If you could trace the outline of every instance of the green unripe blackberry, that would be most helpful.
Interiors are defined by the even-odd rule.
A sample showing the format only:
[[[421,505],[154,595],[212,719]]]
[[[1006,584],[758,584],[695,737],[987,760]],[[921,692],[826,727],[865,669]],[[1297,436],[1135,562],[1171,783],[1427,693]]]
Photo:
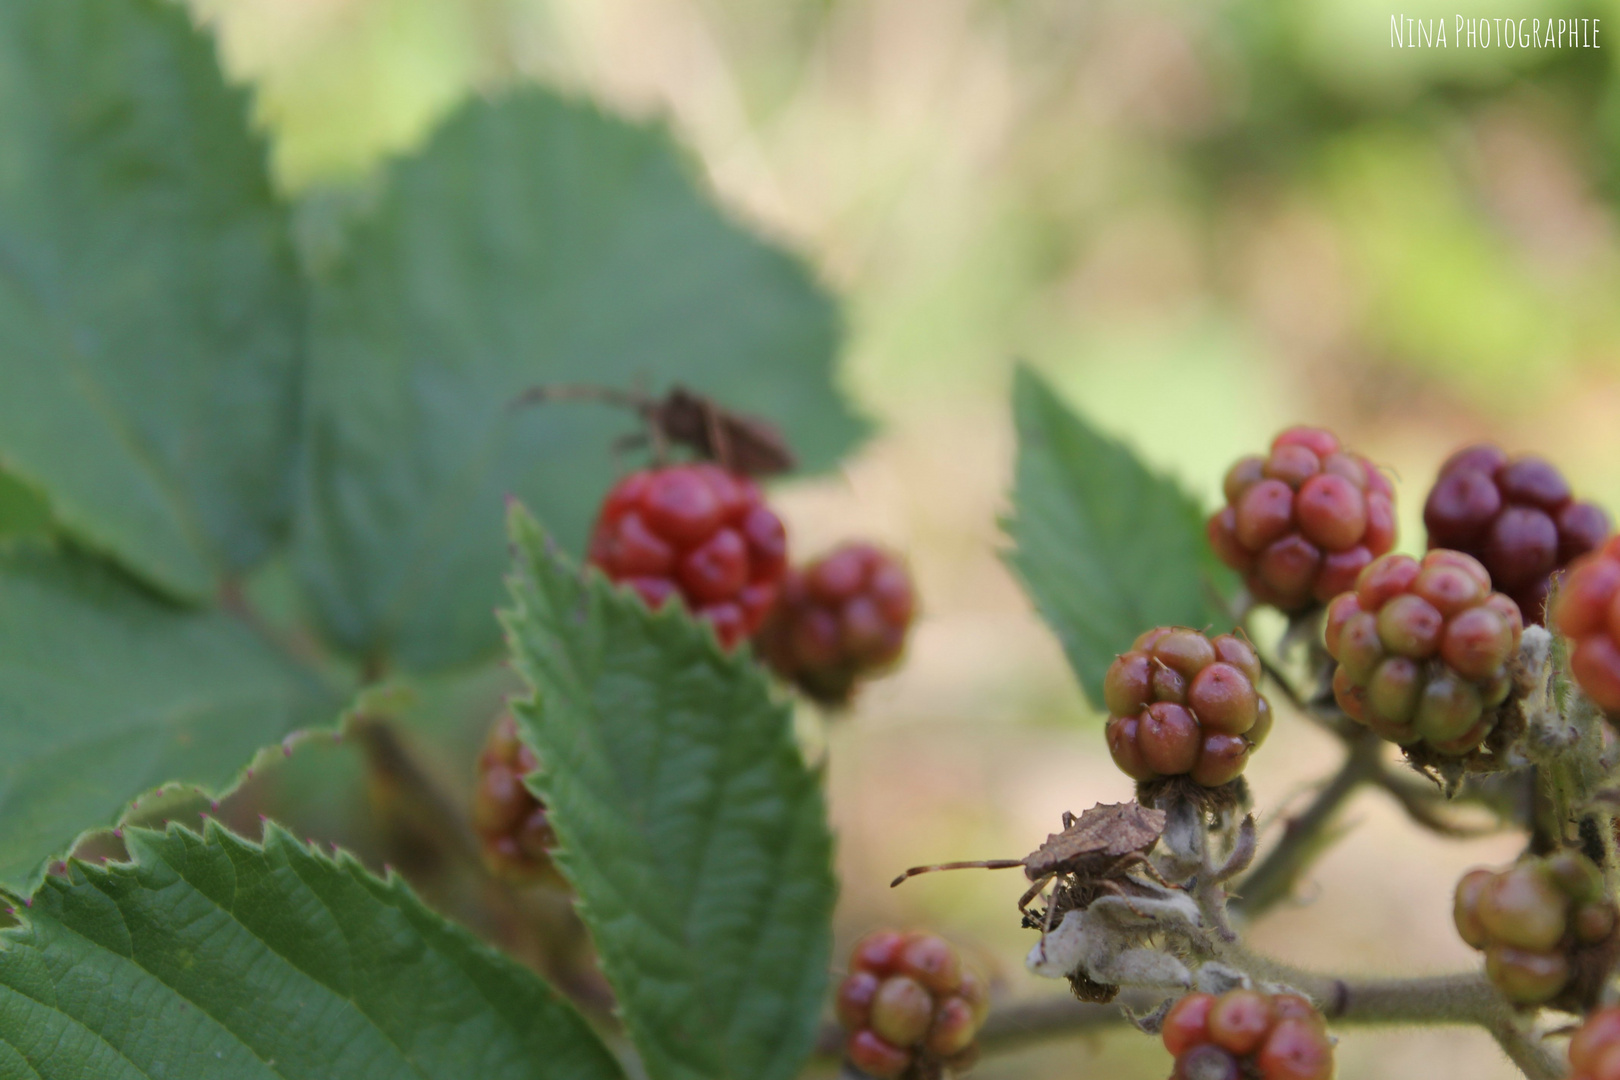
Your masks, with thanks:
[[[1485,954],[1487,975],[1506,998],[1519,1004],[1536,1005],[1555,1000],[1569,985],[1582,955],[1606,946],[1614,936],[1617,908],[1604,894],[1602,876],[1593,862],[1575,851],[1562,850],[1543,857],[1526,857],[1504,871],[1473,869],[1460,880],[1455,893],[1454,922],[1464,942]],[[1610,965],[1599,963],[1604,972]]]

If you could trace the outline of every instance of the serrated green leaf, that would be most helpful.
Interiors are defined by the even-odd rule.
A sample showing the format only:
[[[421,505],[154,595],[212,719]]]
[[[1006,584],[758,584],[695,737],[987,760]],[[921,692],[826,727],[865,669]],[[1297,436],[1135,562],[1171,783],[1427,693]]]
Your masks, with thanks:
[[[164,0],[9,0],[0,6],[0,385],[0,464],[48,492],[58,523],[151,582],[190,599],[209,594],[217,575],[243,569],[264,555],[284,529],[290,511],[304,309],[284,210],[270,191],[263,140],[248,130],[249,95],[224,84],[209,38],[193,28],[182,5]]]
[[[862,430],[832,389],[831,366],[838,337],[836,310],[802,265],[731,224],[702,198],[666,135],[536,89],[495,102],[470,103],[445,125],[419,155],[393,164],[380,202],[351,227],[345,248],[321,267],[316,289],[309,450],[299,520],[298,562],[331,636],[353,651],[382,651],[415,668],[463,662],[496,651],[500,635],[489,613],[500,598],[503,499],[514,495],[536,508],[568,548],[579,551],[596,506],[616,473],[611,441],[639,429],[630,413],[578,402],[511,410],[514,397],[534,384],[579,382],[627,388],[643,377],[654,393],[677,380],[780,423],[809,469],[829,465]]]
[[[534,783],[561,841],[558,863],[574,885],[623,1015],[653,1080],[783,1080],[796,1074],[811,1050],[828,975],[831,913],[837,889],[830,866],[831,843],[818,776],[805,765],[792,736],[790,706],[773,698],[763,672],[746,653],[722,654],[710,629],[671,604],[652,614],[630,591],[614,589],[594,570],[583,580],[521,510],[512,519],[518,566],[511,583],[515,607],[504,617],[517,666],[537,695],[517,708],[521,732],[545,764]]]
[[[302,727],[333,722],[337,702],[228,615],[178,610],[94,562],[70,555],[14,549],[0,554],[0,885],[25,894],[35,886],[47,860],[65,853],[84,831],[116,824],[132,799],[165,783],[180,782],[215,792],[231,786],[258,751]]]
[[[6,931],[0,957],[0,1077],[33,1080],[400,1080],[619,1080],[623,1072],[582,1019],[530,973],[426,908],[397,877],[379,881],[350,857],[319,855],[271,824],[261,848],[211,823],[203,836],[172,826],[167,832],[126,831],[132,862],[101,867],[73,863],[70,878],[48,877],[19,928]]]
[[[1084,692],[1094,706],[1102,706],[1102,681],[1109,665],[1142,632],[1158,625],[1229,628],[1231,619],[1217,597],[1227,594],[1230,578],[1209,552],[1200,507],[1172,481],[1149,470],[1128,448],[1100,433],[1060,401],[1051,388],[1029,369],[1020,368],[1013,391],[1018,444],[1013,513],[1003,524],[1015,547],[1006,555],[1042,616],[1059,639]]]

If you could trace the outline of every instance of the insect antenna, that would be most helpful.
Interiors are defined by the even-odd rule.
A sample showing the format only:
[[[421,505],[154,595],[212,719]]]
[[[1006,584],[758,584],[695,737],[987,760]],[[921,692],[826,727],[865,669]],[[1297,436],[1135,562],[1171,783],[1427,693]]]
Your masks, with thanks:
[[[922,874],[936,871],[975,868],[995,870],[1026,866],[1023,859],[1000,859],[994,860],[952,862],[914,867],[907,870],[891,882],[891,888],[897,886],[906,879]]]

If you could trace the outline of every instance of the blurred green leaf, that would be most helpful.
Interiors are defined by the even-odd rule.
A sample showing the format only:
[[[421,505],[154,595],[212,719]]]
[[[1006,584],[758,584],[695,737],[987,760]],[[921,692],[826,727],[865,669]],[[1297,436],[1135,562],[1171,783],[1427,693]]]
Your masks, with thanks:
[[[530,781],[548,807],[560,841],[557,863],[572,882],[627,1024],[653,1080],[783,1080],[796,1075],[812,1048],[828,974],[831,915],[836,889],[831,867],[831,841],[818,776],[806,768],[793,738],[790,705],[773,699],[764,672],[746,652],[721,653],[709,628],[672,603],[654,614],[628,590],[615,589],[595,570],[583,578],[549,544],[532,518],[519,509],[511,519],[518,564],[511,582],[514,606],[505,619],[517,667],[535,689],[535,698],[517,707],[521,732],[545,765]]]
[[[1365,335],[1385,353],[1501,409],[1521,410],[1559,385],[1548,373],[1568,367],[1574,357],[1579,313],[1571,309],[1581,290],[1537,280],[1532,264],[1504,232],[1500,223],[1481,213],[1464,177],[1423,131],[1368,124],[1335,141],[1323,154],[1322,187],[1364,294]],[[1613,304],[1606,293],[1602,309],[1612,319]]]
[[[50,506],[42,493],[13,476],[0,471],[0,537],[40,537],[48,534],[51,527]]]
[[[59,525],[157,585],[191,599],[208,595],[218,575],[244,569],[265,555],[285,528],[292,490],[304,313],[285,213],[269,189],[264,141],[248,129],[249,95],[224,83],[209,38],[193,29],[182,6],[162,0],[13,0],[0,6],[0,383],[0,465],[46,490]]]
[[[1142,631],[1162,625],[1229,628],[1231,621],[1217,597],[1230,593],[1230,577],[1208,550],[1200,507],[1172,481],[1151,472],[1124,446],[1107,438],[1064,405],[1036,373],[1022,367],[1015,378],[1014,411],[1019,443],[1012,514],[1003,524],[1015,547],[1006,555],[1042,616],[1057,635],[1086,695],[1094,707],[1102,707],[1102,681],[1109,665]]]
[[[355,652],[382,652],[416,668],[470,661],[499,648],[491,610],[500,597],[503,499],[514,495],[533,505],[564,543],[579,551],[596,507],[616,473],[609,443],[637,426],[630,414],[584,403],[511,409],[519,392],[538,383],[581,382],[627,387],[643,376],[657,376],[656,391],[674,379],[780,423],[809,469],[827,467],[862,431],[833,388],[830,371],[839,334],[835,307],[799,263],[726,221],[698,192],[677,152],[661,132],[611,119],[592,108],[532,89],[497,103],[477,102],[460,111],[419,155],[394,164],[381,202],[352,228],[346,250],[323,267],[315,293],[315,344],[307,466],[298,537],[299,565],[331,637]]]
[[[173,826],[165,834],[132,828],[125,833],[133,862],[100,867],[75,862],[69,878],[49,877],[18,929],[7,930],[0,956],[0,1076],[140,1080],[158,1076],[179,1080],[349,1080],[409,1077],[433,1080],[614,1080],[624,1073],[582,1019],[532,974],[426,908],[397,877],[379,881],[348,855],[327,858],[270,824],[261,848],[210,822],[203,837]]]
[[[215,793],[232,786],[257,753],[301,727],[334,722],[337,702],[238,622],[222,614],[179,611],[99,565],[77,556],[18,549],[0,554],[0,884],[22,893],[33,889],[49,860],[66,852],[83,832],[116,824],[133,799],[167,782],[193,784]]]

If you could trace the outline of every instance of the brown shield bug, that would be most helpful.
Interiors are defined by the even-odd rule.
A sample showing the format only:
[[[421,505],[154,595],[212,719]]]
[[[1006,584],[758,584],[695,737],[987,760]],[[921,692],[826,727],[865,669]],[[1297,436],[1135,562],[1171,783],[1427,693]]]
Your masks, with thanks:
[[[619,441],[617,449],[651,443],[655,459],[662,460],[671,444],[682,446],[737,473],[755,477],[769,477],[793,470],[796,458],[778,429],[766,420],[724,409],[713,400],[676,385],[662,397],[652,397],[639,391],[570,384],[534,387],[514,401],[514,407],[546,401],[589,400],[631,409],[641,417],[647,431]]]
[[[1019,912],[1024,913],[1027,925],[1038,925],[1031,920],[1026,909],[1054,878],[1059,882],[1060,899],[1050,905],[1043,921],[1049,929],[1057,909],[1082,908],[1103,891],[1127,896],[1121,882],[1129,870],[1143,866],[1153,878],[1163,881],[1147,857],[1166,829],[1166,812],[1147,808],[1133,801],[1121,804],[1098,804],[1077,817],[1066,811],[1063,816],[1063,832],[1051,834],[1043,844],[1024,858],[957,862],[913,867],[892,881],[891,888],[914,876],[932,871],[969,868],[1002,869],[1021,867],[1032,884],[1018,901]]]

